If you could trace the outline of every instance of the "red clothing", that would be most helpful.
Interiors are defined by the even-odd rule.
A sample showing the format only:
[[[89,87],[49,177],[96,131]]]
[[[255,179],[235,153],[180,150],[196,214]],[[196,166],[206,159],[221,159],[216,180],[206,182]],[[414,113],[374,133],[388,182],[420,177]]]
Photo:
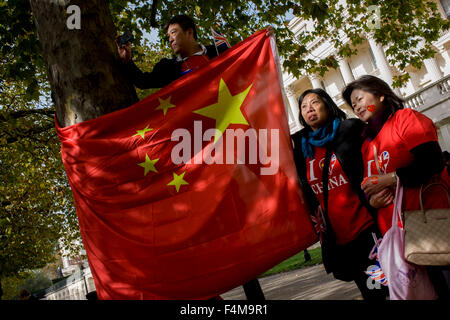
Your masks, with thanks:
[[[364,177],[366,177],[378,174],[374,158],[374,146],[376,147],[380,168],[383,174],[392,172],[402,167],[408,166],[413,160],[413,155],[410,150],[422,144],[432,141],[438,141],[436,129],[432,121],[424,115],[416,111],[409,109],[403,109],[397,111],[394,115],[387,120],[373,141],[364,141],[362,148],[363,159],[365,164]],[[430,191],[425,193],[424,202],[424,208],[444,208],[449,206],[443,189],[438,187],[433,187]],[[403,210],[413,210],[419,208],[419,198],[420,188],[410,188],[404,187]],[[383,235],[391,226],[393,208],[392,204],[378,210],[378,224]],[[444,170],[441,174],[442,179],[448,184],[448,173]]]
[[[181,68],[182,73],[184,73],[198,68],[202,66],[207,64],[210,60],[207,55],[194,55],[189,57],[182,63]]]
[[[348,179],[334,153],[332,153],[329,167],[328,198],[328,216],[336,237],[336,243],[340,245],[345,244],[355,239],[361,231],[371,225],[373,220],[370,214],[367,210],[361,203],[357,195],[352,189]],[[324,209],[322,174],[326,149],[322,147],[314,147],[314,159],[306,159],[307,171],[307,178],[323,209]]]

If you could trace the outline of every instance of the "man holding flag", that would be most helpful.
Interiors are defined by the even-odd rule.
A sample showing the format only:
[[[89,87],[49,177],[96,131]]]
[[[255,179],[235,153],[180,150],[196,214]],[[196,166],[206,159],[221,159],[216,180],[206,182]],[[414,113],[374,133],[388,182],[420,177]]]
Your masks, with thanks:
[[[178,15],[171,18],[165,27],[168,37],[169,44],[177,57],[172,59],[163,58],[156,64],[151,72],[142,72],[134,63],[131,58],[131,53],[130,42],[121,47],[117,44],[119,55],[124,65],[124,72],[128,80],[133,83],[136,87],[143,89],[152,88],[160,88],[169,84],[183,75],[199,67],[208,63],[210,59],[215,57],[230,47],[226,40],[226,45],[212,45],[206,47],[197,42],[197,34],[194,22],[191,18],[185,15]]]
[[[143,89],[164,87],[185,74],[207,64],[210,60],[231,47],[225,36],[211,27],[212,34],[214,39],[214,46],[210,46],[206,47],[197,42],[197,35],[195,23],[191,18],[185,15],[178,15],[171,18],[164,28],[168,36],[169,44],[177,57],[173,59],[169,59],[163,58],[157,63],[151,72],[142,72],[134,63],[131,59],[131,53],[130,42],[121,47],[117,44],[119,54],[124,64],[124,71],[129,81],[133,83],[136,87]],[[265,298],[259,283],[258,279],[254,279],[242,285],[248,300],[264,300]]]
[[[297,178],[281,82],[281,72],[274,38],[269,36],[267,30],[260,30],[208,63],[183,76],[132,106],[63,128],[55,118],[56,131],[61,144],[61,156],[73,194],[81,235],[93,276],[99,299],[211,299],[257,277],[267,270],[318,241]]]

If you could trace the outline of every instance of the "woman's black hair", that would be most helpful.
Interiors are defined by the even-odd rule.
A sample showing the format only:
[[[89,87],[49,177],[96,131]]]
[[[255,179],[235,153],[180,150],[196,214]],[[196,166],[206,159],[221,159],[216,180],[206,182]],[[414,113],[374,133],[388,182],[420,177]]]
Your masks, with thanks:
[[[303,92],[300,96],[298,100],[300,110],[299,115],[299,119],[300,123],[303,127],[311,129],[304,119],[302,115],[301,108],[302,102],[306,95],[312,93],[317,94],[324,103],[325,106],[329,112],[328,116],[329,116],[328,122],[332,122],[336,117],[343,121],[347,117],[345,113],[337,106],[333,100],[326,91],[320,88],[314,89],[309,89]]]
[[[344,99],[353,110],[353,107],[351,101],[351,94],[355,89],[359,89],[370,93],[378,97],[384,96],[383,104],[390,110],[390,114],[394,114],[398,110],[404,108],[404,100],[396,95],[391,88],[386,82],[381,79],[371,75],[365,75],[350,83],[346,86],[342,92],[342,95]]]

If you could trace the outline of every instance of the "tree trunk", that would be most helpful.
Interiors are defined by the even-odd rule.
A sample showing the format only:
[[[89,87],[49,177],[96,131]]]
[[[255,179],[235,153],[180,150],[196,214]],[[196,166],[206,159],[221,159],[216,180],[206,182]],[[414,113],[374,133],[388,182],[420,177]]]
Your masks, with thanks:
[[[121,62],[116,49],[115,40],[116,32],[107,1],[103,0],[30,0],[31,7],[46,64],[58,121],[62,127],[99,117],[104,114],[127,107],[138,101],[135,89],[131,84],[127,82],[121,72]],[[80,29],[69,29],[67,21],[74,18],[72,11],[67,13],[68,5],[77,5],[81,10],[81,20]]]

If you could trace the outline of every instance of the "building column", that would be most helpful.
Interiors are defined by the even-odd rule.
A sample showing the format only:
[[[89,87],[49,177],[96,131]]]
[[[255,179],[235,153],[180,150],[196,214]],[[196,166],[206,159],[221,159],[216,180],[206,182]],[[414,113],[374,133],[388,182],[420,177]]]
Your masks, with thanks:
[[[337,62],[338,60],[340,70],[344,81],[345,86],[354,80],[354,78],[353,74],[349,66],[347,59],[343,57],[337,56],[336,57]]]
[[[442,78],[442,74],[438,65],[435,59],[433,58],[428,58],[430,59],[425,59],[423,62],[432,82],[436,82],[440,80]]]
[[[450,74],[450,55],[449,53],[444,46],[445,45],[440,45],[442,46],[438,46],[439,53],[440,53],[445,62],[444,71],[444,76],[448,76],[446,75]]]
[[[408,72],[410,76],[410,79],[408,80],[408,84],[410,91],[414,92],[413,93],[420,90],[420,88],[418,85],[420,81],[414,71],[409,71],[411,72]]]
[[[324,89],[321,83],[320,79],[317,75],[313,74],[314,75],[309,75],[308,77],[311,82],[314,89],[315,89],[319,88]]]
[[[380,77],[391,86],[392,86],[393,80],[393,75],[389,65],[388,61],[384,52],[384,50],[381,45],[377,43],[371,34],[366,34],[366,37],[369,43],[371,49],[375,57],[377,65],[379,69],[380,73]]]
[[[298,100],[295,95],[295,93],[291,85],[287,85],[289,86],[285,87],[285,92],[289,102],[289,117],[292,117],[293,122],[295,122],[296,126],[299,128],[301,128],[298,118],[299,111]]]

